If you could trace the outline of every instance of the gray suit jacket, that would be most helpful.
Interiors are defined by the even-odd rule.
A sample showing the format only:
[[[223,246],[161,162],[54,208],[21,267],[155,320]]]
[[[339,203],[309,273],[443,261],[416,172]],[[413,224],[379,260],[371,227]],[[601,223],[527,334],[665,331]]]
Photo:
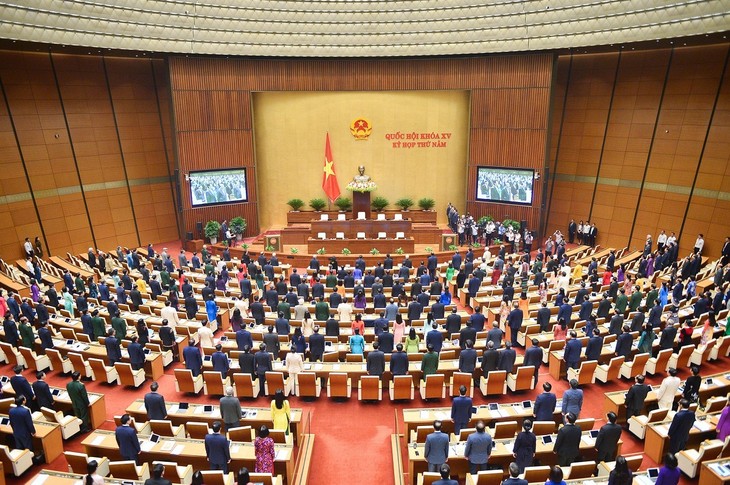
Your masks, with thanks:
[[[425,448],[424,455],[428,463],[440,465],[445,463],[448,457],[449,437],[446,433],[440,432],[433,432],[426,437]]]
[[[487,462],[492,450],[492,438],[486,431],[482,433],[474,432],[468,436],[464,453],[469,462],[475,464],[485,464]]]
[[[223,422],[228,424],[239,423],[242,416],[241,404],[237,398],[233,396],[225,396],[220,399],[220,412]]]
[[[367,371],[370,376],[376,376],[381,377],[385,370],[385,356],[383,352],[379,350],[369,352],[367,359],[367,366],[366,364]]]

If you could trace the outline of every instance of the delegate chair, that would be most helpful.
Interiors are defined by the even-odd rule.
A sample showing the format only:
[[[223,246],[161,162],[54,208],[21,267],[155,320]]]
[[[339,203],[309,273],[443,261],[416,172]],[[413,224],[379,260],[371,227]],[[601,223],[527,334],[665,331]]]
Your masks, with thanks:
[[[365,239],[365,232],[357,232],[356,237],[358,239]]]
[[[233,381],[234,395],[238,397],[253,398],[258,397],[259,390],[259,386],[254,384],[253,380],[250,374],[238,373],[233,373]]]
[[[642,354],[637,354],[631,362],[623,362],[620,368],[620,376],[626,379],[632,379],[636,376],[643,373],[646,365],[651,355],[650,353],[640,353]]]
[[[402,213],[397,213],[395,214],[394,215],[394,219],[392,220],[396,220],[398,221],[403,220],[403,216]]]
[[[716,396],[708,399],[705,404],[704,414],[709,414],[718,413],[722,411],[727,404],[727,396]]]
[[[151,427],[149,422],[137,422],[133,417],[130,422],[130,426],[133,426],[139,435],[147,435],[151,434]],[[121,420],[122,415],[115,415],[114,418],[115,425],[118,427],[122,425]]]
[[[507,387],[513,392],[528,390],[534,389],[534,366],[522,366],[517,368],[517,372],[513,374],[508,374],[506,380]]]
[[[19,350],[24,360],[27,367],[28,368],[33,371],[40,371],[45,370],[51,368],[51,363],[49,357],[45,355],[38,355],[34,350],[20,345]]]
[[[387,236],[386,232],[378,232],[378,234],[377,238],[380,239],[386,239],[387,237]]]
[[[63,439],[66,440],[79,433],[83,422],[82,420],[74,416],[64,416],[63,411],[55,411],[52,409],[46,407],[42,407],[41,410],[44,418],[47,422],[60,424]]]
[[[203,482],[207,485],[234,485],[234,477],[233,473],[224,474],[222,470],[201,470],[201,474],[203,475]]]
[[[633,435],[642,440],[645,438],[646,430],[647,426],[651,423],[661,422],[666,418],[669,411],[668,409],[657,409],[650,412],[647,416],[641,415],[633,416],[628,420],[629,430]]]
[[[225,396],[225,388],[230,385],[230,381],[227,376],[224,380],[219,371],[203,371],[204,390],[204,394],[208,395],[221,396]]]
[[[58,370],[63,374],[68,374],[73,372],[73,364],[68,358],[64,358],[58,350],[48,348],[50,349],[46,349],[46,354],[49,358],[51,363],[51,367],[50,367],[52,371]]]
[[[19,477],[33,465],[33,453],[29,450],[25,449],[21,450],[11,450],[8,446],[0,445],[0,459],[2,462],[4,470],[7,472],[11,470],[14,476]]]
[[[323,240],[327,239],[327,236],[325,232],[319,232],[317,237],[319,238],[317,239]]]
[[[708,341],[705,346],[699,345],[692,353],[689,360],[689,365],[693,365],[700,366],[705,362],[707,362],[710,354],[716,343],[716,339],[713,339]],[[28,360],[26,356],[26,361]]]
[[[298,386],[296,390],[296,394],[298,397],[319,398],[321,391],[321,382],[313,372],[303,372],[298,375]]]
[[[170,420],[150,420],[149,423],[151,428],[151,432],[161,436],[172,437],[179,437],[183,438],[186,436],[185,425],[183,424],[174,427]]]
[[[351,380],[346,373],[330,373],[327,385],[327,395],[331,398],[351,398]]]
[[[669,360],[673,353],[673,349],[665,349],[658,352],[657,357],[650,357],[647,361],[644,372],[649,375],[655,375],[661,372],[661,373],[666,372]]]
[[[411,442],[421,443],[425,443],[425,441],[428,435],[433,432],[433,427],[430,425],[426,426],[417,426],[415,431],[411,431]]]
[[[382,221],[386,220],[386,217],[384,213],[378,213],[377,215],[377,219],[378,221]]]
[[[361,211],[357,213],[357,220],[365,220],[366,218],[366,213]]]
[[[517,433],[521,428],[517,421],[508,421],[504,422],[496,422],[494,427],[493,436],[494,439],[510,439],[515,437]]]
[[[118,373],[115,367],[111,366],[106,366],[103,360],[94,358],[89,358],[88,362],[91,367],[93,372],[92,379],[97,380],[98,379],[109,384],[113,384],[117,382],[118,378]]]
[[[181,466],[174,462],[162,461],[154,461],[152,465],[161,464],[164,466],[164,478],[171,481],[173,483],[185,485],[190,485],[192,482],[193,473],[194,473],[192,465]]]
[[[68,464],[68,471],[71,473],[84,474],[88,473],[87,465],[91,460],[95,460],[98,466],[97,473],[103,477],[106,477],[109,473],[109,459],[105,457],[90,457],[84,453],[66,451],[64,454]]]
[[[343,213],[339,213],[337,219],[338,221],[342,221],[346,220],[346,214]]]
[[[17,350],[10,344],[6,342],[0,342],[0,348],[5,356],[5,360],[12,367],[19,365],[26,367],[25,359],[23,357],[21,353]]]
[[[625,358],[624,356],[619,356],[611,359],[609,364],[602,364],[597,366],[595,372],[595,379],[605,384],[618,378],[621,366],[624,362]]]
[[[693,479],[697,476],[700,462],[717,459],[722,451],[724,443],[716,440],[708,443],[701,443],[699,449],[689,449],[681,450],[676,456],[678,461],[678,465],[681,471],[690,478]]]
[[[94,378],[94,374],[92,369],[89,363],[84,359],[82,355],[74,352],[69,352],[67,355],[69,359],[72,363],[74,371],[79,372],[82,378]]]
[[[717,339],[715,346],[712,349],[707,359],[714,361],[721,357],[727,357],[728,353],[730,350],[730,337],[722,336]]]
[[[538,482],[543,483],[547,481],[551,470],[551,466],[533,466],[524,468],[524,479],[528,481],[528,483],[536,483]]]
[[[133,370],[130,363],[126,363],[118,362],[114,364],[119,377],[120,384],[124,386],[137,388],[143,384],[145,380],[145,369]]]
[[[592,360],[590,361],[583,361],[578,369],[568,368],[567,375],[568,380],[575,379],[579,381],[579,385],[583,385],[593,383],[595,382],[595,371],[598,365],[598,361]]]
[[[413,378],[409,375],[400,375],[398,376],[394,376],[389,385],[389,394],[391,401],[400,400],[414,400],[414,391]]]
[[[277,390],[281,389],[284,393],[284,396],[288,396],[291,392],[291,387],[293,383],[293,379],[285,378],[283,372],[270,371],[266,373],[265,392],[267,396],[273,396]]]
[[[362,354],[353,354],[349,353],[347,354],[346,355],[346,362],[349,362],[360,363],[364,362],[364,358]]]
[[[690,358],[695,349],[694,345],[691,344],[681,347],[678,353],[671,356],[668,363],[668,368],[673,368],[678,369],[686,367]]]
[[[441,479],[440,473],[434,472],[424,472],[419,474],[418,485],[431,485],[435,482]]]
[[[322,358],[322,362],[339,362],[339,352],[325,352]],[[332,337],[330,338],[335,338],[336,340],[336,337]],[[329,338],[331,337],[327,337],[325,338]]]
[[[628,466],[628,467],[633,473],[637,473],[642,464],[643,458],[643,453],[633,455],[625,456]],[[599,463],[598,468],[598,477],[607,477],[610,473],[615,467],[615,460],[610,462],[603,462]]]
[[[582,462],[576,462],[572,463],[566,472],[566,478],[571,480],[576,479],[584,479],[592,477],[595,471],[596,467],[596,463],[593,461],[584,461]]]
[[[449,393],[452,397],[461,395],[460,394],[459,390],[462,385],[466,387],[468,396],[473,398],[474,390],[473,382],[473,378],[472,374],[459,372],[454,372],[450,380],[450,391]]]
[[[565,346],[565,340],[553,340],[549,342],[549,343],[547,348],[543,348],[543,364],[548,365],[549,363],[549,356],[551,352],[556,351],[563,350]]]
[[[534,421],[532,430],[534,434],[538,436],[550,434],[554,434],[556,431],[556,423],[553,421]]]
[[[329,219],[329,215],[327,214],[321,214],[320,216],[320,220],[323,221],[328,221]]]
[[[444,399],[446,394],[445,391],[445,378],[443,374],[432,374],[426,376],[426,380],[421,382],[419,389],[420,394],[422,399],[426,400],[431,399]]]
[[[185,429],[187,434],[190,439],[204,439],[206,435],[212,433],[207,423],[203,422],[185,422]]]
[[[379,376],[364,376],[359,379],[358,394],[358,400],[363,401],[382,401],[382,382]]]
[[[10,397],[8,398],[0,399],[0,414],[3,414],[8,415],[11,408],[15,406],[15,399],[14,397]]]
[[[579,427],[583,433],[584,432],[589,431],[593,429],[595,422],[595,418],[584,418],[576,420],[576,421],[575,425]]]
[[[404,232],[396,232],[396,239],[405,239],[405,235]]]
[[[170,350],[163,350],[160,344],[150,343],[145,344],[145,348],[153,352],[159,352],[162,356],[163,362],[163,366],[166,367],[173,362],[173,352]],[[224,296],[223,294],[219,296]]]
[[[467,474],[466,479],[466,485],[500,485],[502,481],[503,475],[503,469],[496,470],[480,471],[476,474]]]
[[[147,462],[140,466],[136,465],[135,461],[129,460],[124,461],[113,461],[109,463],[110,474],[112,478],[144,481],[150,478],[149,465]]]
[[[344,232],[336,232],[335,238],[338,239],[344,239]]]
[[[507,386],[506,382],[507,376],[507,371],[490,371],[485,379],[483,376],[480,380],[480,390],[484,396],[499,395],[506,395],[507,391]]]
[[[192,371],[188,369],[175,369],[174,372],[177,392],[181,392],[193,394],[198,394],[203,388],[204,384],[202,375],[198,375],[197,377],[193,377]]]
[[[227,430],[228,439],[232,441],[239,442],[253,442],[252,426],[240,426],[238,427]]]
[[[465,442],[468,438],[468,436],[476,432],[476,428],[462,428],[457,438],[457,440],[461,442]]]

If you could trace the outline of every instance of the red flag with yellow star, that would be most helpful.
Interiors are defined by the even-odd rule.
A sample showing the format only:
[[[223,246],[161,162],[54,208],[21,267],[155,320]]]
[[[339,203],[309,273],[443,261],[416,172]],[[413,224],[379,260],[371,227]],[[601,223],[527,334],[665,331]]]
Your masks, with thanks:
[[[340,195],[340,191],[336,175],[330,143],[329,134],[327,133],[326,138],[325,155],[324,162],[322,187],[328,198],[333,203]]]

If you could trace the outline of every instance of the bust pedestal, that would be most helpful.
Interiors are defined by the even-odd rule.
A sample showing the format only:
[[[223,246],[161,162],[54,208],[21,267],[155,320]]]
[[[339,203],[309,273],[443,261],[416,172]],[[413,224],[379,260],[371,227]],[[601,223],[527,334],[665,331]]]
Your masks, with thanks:
[[[371,202],[370,204],[371,197],[370,192],[364,192],[352,191],[353,201],[353,218],[357,219],[359,212],[364,212],[366,219],[371,219]]]

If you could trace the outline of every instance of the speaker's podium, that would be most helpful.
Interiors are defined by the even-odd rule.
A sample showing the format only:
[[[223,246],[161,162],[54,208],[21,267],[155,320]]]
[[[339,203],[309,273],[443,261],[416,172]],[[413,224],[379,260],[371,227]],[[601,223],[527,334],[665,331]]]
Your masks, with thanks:
[[[369,220],[371,217],[371,196],[369,191],[364,192],[356,191],[352,191],[353,201],[353,214],[355,218],[359,218],[360,213],[365,213],[365,219]]]

